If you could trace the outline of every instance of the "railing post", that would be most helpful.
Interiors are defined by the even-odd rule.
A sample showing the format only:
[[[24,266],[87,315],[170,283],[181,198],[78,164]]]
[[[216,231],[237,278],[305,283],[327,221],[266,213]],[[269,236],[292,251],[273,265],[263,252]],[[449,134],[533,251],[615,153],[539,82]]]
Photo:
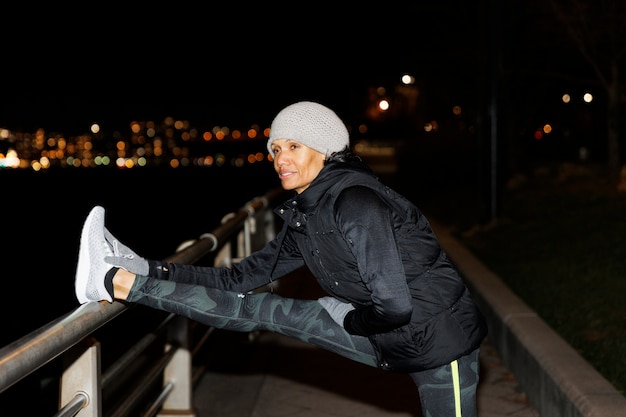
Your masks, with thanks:
[[[60,382],[60,409],[73,402],[81,402],[77,397],[82,395],[86,399],[80,410],[76,415],[78,417],[102,417],[101,378],[100,353],[100,343],[91,337],[85,340],[86,346],[82,343],[78,344],[64,355],[64,360],[66,364]]]
[[[193,383],[192,354],[189,346],[190,342],[189,327],[189,323],[188,319],[178,316],[169,328],[169,337],[172,343],[175,343],[178,347],[171,360],[164,370],[163,380],[163,385],[165,386],[171,383],[174,387],[167,397],[161,409],[157,415],[159,417],[196,417],[196,413],[193,407]],[[172,345],[168,344],[165,349],[171,349]]]
[[[232,252],[233,251],[232,244],[232,240],[225,242],[220,250],[216,254],[214,260],[214,266],[219,267],[231,267],[233,263],[233,259]],[[226,222],[235,215],[233,213],[229,213],[222,218],[222,224]]]

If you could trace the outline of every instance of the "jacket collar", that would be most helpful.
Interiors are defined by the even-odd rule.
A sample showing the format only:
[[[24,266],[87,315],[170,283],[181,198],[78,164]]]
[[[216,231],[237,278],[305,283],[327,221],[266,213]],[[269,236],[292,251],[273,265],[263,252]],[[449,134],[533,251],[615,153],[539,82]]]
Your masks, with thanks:
[[[351,180],[359,179],[358,182],[365,182],[376,178],[371,174],[366,174],[366,171],[340,162],[331,162],[324,166],[318,175],[304,192],[297,194],[293,197],[285,202],[273,211],[292,227],[303,232],[309,216],[313,215],[321,199],[326,195],[332,187],[339,186]]]
[[[313,211],[317,206],[322,198],[328,193],[330,189],[336,186],[340,186],[349,180],[355,180],[365,182],[368,177],[376,178],[372,175],[366,174],[366,171],[344,163],[336,162],[328,162],[322,169],[318,175],[304,192],[295,196],[292,200],[295,200],[298,207],[303,211],[309,213]]]

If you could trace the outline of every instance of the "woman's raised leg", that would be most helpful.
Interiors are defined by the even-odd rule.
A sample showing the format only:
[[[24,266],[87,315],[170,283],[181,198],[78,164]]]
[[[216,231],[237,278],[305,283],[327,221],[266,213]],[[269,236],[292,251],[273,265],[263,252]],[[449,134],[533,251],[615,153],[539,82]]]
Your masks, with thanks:
[[[333,352],[350,359],[372,366],[377,366],[375,354],[370,342],[366,337],[351,335],[335,322],[317,300],[304,300],[283,297],[269,292],[246,294],[150,278],[142,276],[136,276],[127,296],[126,301],[177,314],[216,328],[242,332],[265,330],[291,337]],[[118,289],[116,285],[116,298]]]

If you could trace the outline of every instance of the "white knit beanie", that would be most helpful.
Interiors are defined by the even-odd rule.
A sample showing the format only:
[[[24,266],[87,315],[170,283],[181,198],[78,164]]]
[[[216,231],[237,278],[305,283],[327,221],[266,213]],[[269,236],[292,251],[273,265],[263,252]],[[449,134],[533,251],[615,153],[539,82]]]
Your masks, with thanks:
[[[270,135],[267,145],[268,152],[273,155],[271,145],[275,139],[288,139],[296,141],[329,157],[332,153],[341,151],[349,145],[349,133],[344,123],[332,110],[318,103],[307,101],[302,101],[288,106],[279,112],[272,122],[270,129]]]

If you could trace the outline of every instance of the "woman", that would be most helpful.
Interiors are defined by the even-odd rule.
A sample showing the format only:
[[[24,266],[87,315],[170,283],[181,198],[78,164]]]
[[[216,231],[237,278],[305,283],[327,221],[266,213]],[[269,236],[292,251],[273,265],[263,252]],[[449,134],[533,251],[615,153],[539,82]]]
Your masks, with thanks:
[[[181,315],[213,327],[243,332],[268,330],[299,339],[359,362],[386,370],[409,374],[416,384],[424,414],[431,416],[476,416],[476,390],[479,378],[479,348],[487,332],[486,324],[461,276],[444,253],[426,218],[410,201],[378,181],[375,175],[350,151],[348,130],[334,111],[318,103],[304,101],[285,107],[273,120],[267,145],[283,189],[296,191],[294,196],[274,211],[285,221],[280,233],[262,249],[229,268],[205,267],[146,260],[121,243],[104,226],[104,208],[97,206],[91,211],[83,227],[75,286],[78,302],[123,300]],[[303,266],[307,266],[328,296],[315,300],[298,300],[267,292],[251,292]]]

